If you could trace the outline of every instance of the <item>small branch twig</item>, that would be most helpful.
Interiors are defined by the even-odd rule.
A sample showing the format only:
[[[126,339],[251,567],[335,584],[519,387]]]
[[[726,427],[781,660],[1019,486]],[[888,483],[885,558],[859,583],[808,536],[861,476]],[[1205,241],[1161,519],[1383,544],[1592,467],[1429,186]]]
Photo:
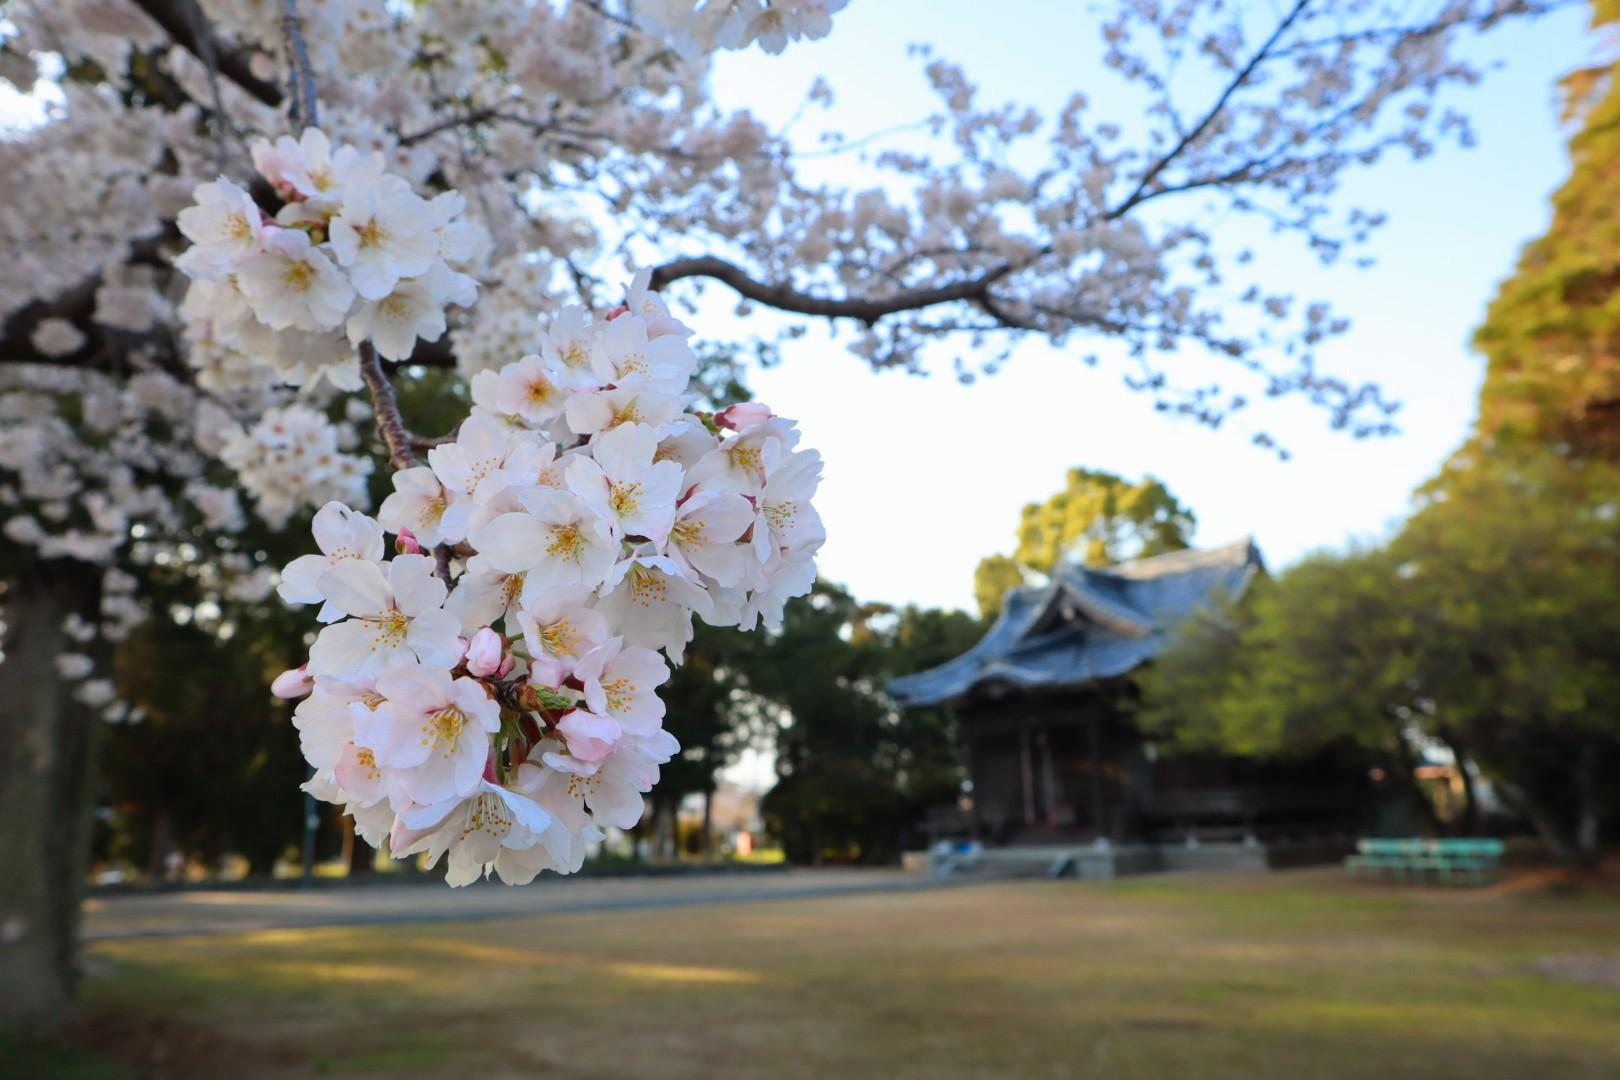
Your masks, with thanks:
[[[284,40],[292,70],[289,81],[293,92],[293,100],[291,117],[295,125],[318,127],[319,120],[315,78],[302,28],[302,21],[297,12],[297,0],[284,0],[284,12],[282,26]]]
[[[219,82],[219,59],[207,18],[196,0],[186,0],[186,13],[198,46],[197,55],[204,64],[213,110],[209,123],[216,149],[216,165],[221,175],[226,174],[228,151],[226,141],[227,135],[239,146],[245,160],[249,155],[249,150],[241,132],[231,120],[224,103]]]
[[[446,435],[429,437],[412,434],[409,437],[409,444],[413,450],[426,450],[454,443],[457,441],[457,434],[453,432]]]
[[[395,470],[408,469],[418,464],[412,449],[413,437],[404,424],[393,387],[378,358],[372,343],[368,340],[359,345],[359,364],[361,377],[366,385],[372,402],[378,434],[388,449],[390,463]]]
[[[454,441],[454,437],[426,438],[412,434],[404,423],[390,379],[383,368],[372,344],[368,339],[359,346],[359,364],[361,377],[367,388],[373,407],[378,434],[388,449],[390,465],[397,471],[416,467],[419,463],[413,452],[413,447],[426,448]],[[451,571],[451,561],[456,552],[449,544],[439,544],[433,549],[435,572],[449,590],[454,590],[456,583]]]
[[[1165,169],[1190,146],[1197,141],[1222,113],[1233,95],[1242,88],[1256,69],[1270,54],[1282,37],[1304,11],[1311,0],[1295,0],[1291,10],[1281,19],[1267,39],[1251,57],[1242,69],[1232,78],[1197,125],[1185,135],[1144,173],[1131,194],[1109,217],[1117,217],[1144,200],[1149,188]]]

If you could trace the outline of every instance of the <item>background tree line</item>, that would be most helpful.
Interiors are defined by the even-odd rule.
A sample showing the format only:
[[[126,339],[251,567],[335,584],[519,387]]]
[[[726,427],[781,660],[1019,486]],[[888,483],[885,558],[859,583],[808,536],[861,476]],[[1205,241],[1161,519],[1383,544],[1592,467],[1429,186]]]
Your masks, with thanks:
[[[1527,245],[1513,274],[1502,284],[1474,341],[1488,362],[1474,435],[1417,494],[1410,518],[1385,543],[1312,556],[1256,588],[1242,605],[1198,615],[1147,679],[1144,719],[1186,742],[1251,753],[1304,752],[1347,737],[1376,752],[1431,827],[1439,824],[1414,775],[1423,741],[1442,743],[1457,756],[1465,791],[1461,829],[1478,826],[1480,778],[1564,860],[1592,862],[1620,807],[1620,581],[1620,213],[1613,195],[1620,177],[1620,87],[1611,64],[1577,70],[1565,80],[1566,116],[1580,124],[1571,141],[1572,175],[1553,197],[1554,219],[1546,234]],[[1599,25],[1620,19],[1620,4],[1595,5]]]

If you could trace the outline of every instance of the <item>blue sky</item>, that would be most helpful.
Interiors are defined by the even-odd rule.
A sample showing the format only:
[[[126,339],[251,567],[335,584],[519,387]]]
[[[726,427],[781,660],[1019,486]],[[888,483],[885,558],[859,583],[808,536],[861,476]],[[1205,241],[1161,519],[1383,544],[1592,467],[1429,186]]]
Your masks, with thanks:
[[[1216,431],[1156,415],[1147,399],[1122,386],[1123,364],[1086,368],[1078,359],[1090,342],[1059,350],[1033,341],[998,375],[964,387],[945,370],[928,377],[872,373],[815,324],[804,339],[785,345],[783,365],[750,378],[759,397],[800,420],[808,444],[822,449],[828,468],[818,503],[829,527],[821,571],[865,599],[972,607],[971,572],[981,555],[1011,548],[1019,507],[1059,488],[1066,468],[1076,465],[1161,477],[1199,516],[1196,544],[1213,546],[1253,533],[1274,568],[1311,550],[1381,533],[1404,513],[1410,494],[1464,438],[1474,414],[1483,364],[1467,343],[1500,279],[1511,271],[1520,245],[1543,230],[1550,216],[1548,197],[1567,172],[1565,133],[1557,124],[1555,81],[1594,52],[1580,7],[1487,41],[1486,53],[1507,57],[1504,66],[1458,99],[1474,119],[1480,144],[1472,150],[1448,148],[1420,164],[1392,158],[1346,184],[1345,199],[1388,212],[1390,221],[1369,247],[1374,269],[1322,268],[1292,240],[1253,236],[1264,280],[1332,301],[1354,326],[1320,354],[1323,369],[1377,381],[1404,404],[1398,437],[1362,442],[1328,430],[1326,414],[1299,401],[1267,408],[1263,419],[1295,455],[1286,464],[1251,446],[1241,430]],[[905,56],[908,42],[928,41],[939,55],[963,63],[986,100],[1020,100],[1051,113],[1075,88],[1086,91],[1098,113],[1130,123],[1131,104],[1095,62],[1095,18],[1083,4],[1038,0],[857,0],[837,18],[831,37],[770,58],[755,51],[720,56],[712,87],[722,105],[750,108],[769,122],[787,119],[816,75],[826,78],[839,98],[826,123],[854,136],[918,118],[933,108],[918,62]],[[817,175],[863,185],[867,180],[853,161],[825,159]],[[724,337],[727,305],[709,303],[698,334]]]

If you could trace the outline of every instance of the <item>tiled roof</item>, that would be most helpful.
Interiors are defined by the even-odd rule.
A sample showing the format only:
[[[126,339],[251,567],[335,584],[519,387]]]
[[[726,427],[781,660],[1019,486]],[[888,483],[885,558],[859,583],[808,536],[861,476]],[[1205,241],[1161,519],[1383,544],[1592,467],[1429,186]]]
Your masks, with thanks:
[[[1197,608],[1220,595],[1239,596],[1263,563],[1251,538],[1218,548],[1182,551],[1096,569],[1071,564],[1060,567],[1045,585],[1017,588],[1008,594],[1001,614],[983,638],[967,652],[933,669],[894,679],[887,688],[905,706],[929,706],[959,700],[982,688],[1064,688],[1125,674],[1158,654],[1173,629]]]

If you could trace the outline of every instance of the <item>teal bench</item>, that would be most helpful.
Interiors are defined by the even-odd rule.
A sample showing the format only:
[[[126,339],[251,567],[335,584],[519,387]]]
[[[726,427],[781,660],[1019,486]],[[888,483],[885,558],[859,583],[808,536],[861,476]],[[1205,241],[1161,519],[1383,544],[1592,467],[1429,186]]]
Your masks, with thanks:
[[[1363,839],[1358,842],[1356,854],[1346,857],[1343,864],[1351,877],[1426,883],[1481,885],[1498,878],[1504,846],[1502,841],[1494,839]]]

